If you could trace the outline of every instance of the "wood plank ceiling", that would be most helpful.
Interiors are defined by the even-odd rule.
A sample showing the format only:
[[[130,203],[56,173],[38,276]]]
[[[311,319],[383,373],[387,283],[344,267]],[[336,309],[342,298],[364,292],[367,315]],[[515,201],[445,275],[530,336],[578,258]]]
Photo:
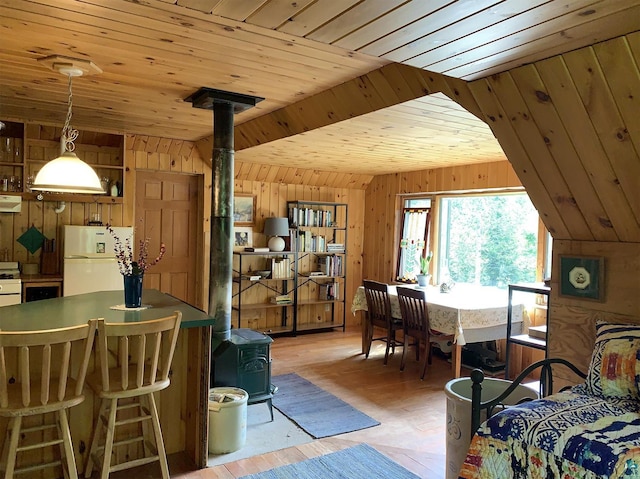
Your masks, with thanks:
[[[266,98],[263,103],[235,117],[238,126],[311,98],[365,74],[372,74],[393,62],[468,81],[483,78],[522,65],[631,32],[639,28],[640,6],[637,0],[573,0],[569,2],[542,0],[296,0],[147,0],[143,2],[122,0],[5,0],[0,7],[0,117],[58,125],[65,121],[66,78],[45,68],[37,59],[54,54],[92,60],[104,73],[74,80],[74,126],[86,129],[190,140],[211,136],[212,113],[192,108],[182,100],[203,85]],[[505,158],[487,125],[441,94],[423,99],[424,91],[388,100],[387,91],[376,92],[387,100],[375,106],[359,106],[357,95],[340,99],[347,111],[343,117],[329,119],[316,130],[260,145],[258,140],[235,154],[238,159],[281,166],[310,164],[321,170],[375,175],[391,171],[409,171],[431,167]]]

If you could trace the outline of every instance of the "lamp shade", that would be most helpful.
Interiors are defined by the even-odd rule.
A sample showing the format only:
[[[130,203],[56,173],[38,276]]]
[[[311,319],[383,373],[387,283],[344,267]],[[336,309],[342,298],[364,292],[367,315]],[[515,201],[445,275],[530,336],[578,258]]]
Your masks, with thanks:
[[[264,233],[267,236],[289,236],[289,227],[288,218],[281,217],[283,218],[274,217],[274,218],[265,218]]]
[[[101,185],[100,180],[93,168],[78,158],[73,152],[66,151],[57,158],[45,164],[38,173],[30,189],[54,192],[68,193],[101,194],[105,193]]]
[[[279,252],[284,250],[285,246],[285,242],[280,236],[289,236],[289,226],[287,218],[279,218],[267,218],[265,221],[264,234],[271,237],[268,242],[268,246],[271,251]]]

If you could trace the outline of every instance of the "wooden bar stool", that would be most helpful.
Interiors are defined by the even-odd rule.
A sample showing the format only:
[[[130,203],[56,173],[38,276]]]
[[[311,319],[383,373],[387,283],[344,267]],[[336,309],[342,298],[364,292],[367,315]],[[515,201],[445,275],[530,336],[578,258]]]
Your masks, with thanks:
[[[110,473],[159,461],[163,479],[169,479],[169,472],[156,404],[153,393],[167,388],[170,384],[169,374],[180,326],[182,314],[177,310],[174,315],[161,319],[130,323],[109,323],[99,320],[97,341],[100,363],[100,371],[86,380],[101,401],[99,415],[93,434],[89,456],[85,471],[85,477],[90,478],[95,464],[101,464],[101,478],[106,479]],[[127,461],[118,462],[118,451],[120,447],[126,448]],[[108,347],[110,339],[118,344],[114,353]],[[117,427],[122,427],[128,434],[115,435]],[[129,455],[134,453],[140,457],[129,459]],[[134,435],[131,430],[132,426],[136,430]]]
[[[9,421],[1,459],[5,479],[13,478],[16,473],[25,473],[23,477],[31,477],[42,469],[61,466],[65,477],[77,479],[78,475],[66,410],[84,401],[83,390],[87,369],[93,346],[96,324],[94,319],[88,323],[78,326],[51,330],[11,332],[0,330],[0,416],[8,417]],[[35,455],[34,450],[59,445],[61,459],[42,463],[44,455]],[[28,426],[23,423],[23,418],[42,414],[42,421],[36,425]],[[72,359],[79,355],[72,352],[79,348],[81,360],[77,367],[77,372],[72,375]],[[22,453],[36,457],[35,461],[25,460],[17,461],[17,456]],[[53,413],[54,421],[48,424],[49,413]]]

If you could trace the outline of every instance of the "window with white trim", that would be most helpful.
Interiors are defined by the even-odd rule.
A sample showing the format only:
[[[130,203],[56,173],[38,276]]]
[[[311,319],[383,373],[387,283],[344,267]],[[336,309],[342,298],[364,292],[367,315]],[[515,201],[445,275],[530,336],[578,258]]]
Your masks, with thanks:
[[[536,281],[538,227],[539,215],[526,193],[503,193],[490,195],[473,195],[443,196],[439,202],[438,245],[436,259],[438,266],[438,283],[446,282],[465,283],[503,288],[513,283]]]
[[[429,226],[431,214],[431,198],[405,199],[402,217],[401,234],[399,242],[398,261],[396,272],[396,278],[398,281],[416,283],[416,277],[420,272],[420,257],[427,257],[428,251]]]

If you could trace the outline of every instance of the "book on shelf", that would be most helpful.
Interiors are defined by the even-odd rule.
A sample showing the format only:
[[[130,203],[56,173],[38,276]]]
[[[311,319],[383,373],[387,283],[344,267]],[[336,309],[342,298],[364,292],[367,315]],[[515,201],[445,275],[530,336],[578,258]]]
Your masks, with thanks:
[[[318,292],[320,300],[339,300],[339,284],[336,282],[330,282],[332,283],[327,283],[320,285]]]
[[[532,338],[544,340],[546,339],[547,327],[546,325],[542,325],[540,326],[533,326],[529,327],[528,334],[528,336],[532,337]]]
[[[258,275],[254,275],[244,274],[242,276],[241,274],[241,278],[245,280],[256,281],[260,280],[262,276]]]
[[[268,252],[271,250],[267,247],[245,247],[244,250],[246,252]]]
[[[327,243],[326,246],[326,250],[327,252],[336,253],[343,253],[345,252],[345,248],[344,244],[340,243]]]
[[[288,295],[278,295],[270,298],[270,302],[273,304],[291,304],[293,303],[293,299]]]
[[[272,279],[286,279],[291,277],[291,261],[289,257],[284,257],[282,258],[272,258],[271,263],[271,275]]]
[[[343,258],[334,254],[326,256],[320,257],[318,259],[318,269],[326,275],[329,276],[342,276],[343,271],[342,260]]]
[[[300,207],[290,207],[289,212],[289,216],[290,224],[294,227],[328,227],[333,226],[332,212],[328,210]]]

